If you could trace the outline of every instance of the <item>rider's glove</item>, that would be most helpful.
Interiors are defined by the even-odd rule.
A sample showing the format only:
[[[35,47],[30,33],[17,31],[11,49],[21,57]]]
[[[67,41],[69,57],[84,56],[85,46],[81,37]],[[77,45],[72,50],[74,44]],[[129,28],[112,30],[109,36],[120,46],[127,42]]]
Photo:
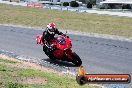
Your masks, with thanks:
[[[63,34],[63,36],[66,36],[66,34]]]
[[[64,36],[68,38],[70,37],[65,34],[61,34]]]

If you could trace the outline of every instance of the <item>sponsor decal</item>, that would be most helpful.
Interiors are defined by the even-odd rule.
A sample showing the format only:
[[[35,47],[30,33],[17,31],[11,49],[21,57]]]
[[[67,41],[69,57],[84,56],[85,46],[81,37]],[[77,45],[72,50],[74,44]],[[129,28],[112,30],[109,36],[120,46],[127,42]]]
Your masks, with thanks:
[[[76,80],[78,84],[82,85],[87,83],[90,84],[94,84],[92,83],[97,84],[108,84],[106,83],[111,84],[116,84],[114,83],[119,84],[130,83],[131,81],[131,76],[128,74],[90,74],[86,73],[86,72],[83,67],[84,66],[80,66],[78,69],[78,74],[76,76]]]
[[[31,4],[27,4],[27,7],[36,8],[43,8],[43,5],[42,4],[32,3]]]

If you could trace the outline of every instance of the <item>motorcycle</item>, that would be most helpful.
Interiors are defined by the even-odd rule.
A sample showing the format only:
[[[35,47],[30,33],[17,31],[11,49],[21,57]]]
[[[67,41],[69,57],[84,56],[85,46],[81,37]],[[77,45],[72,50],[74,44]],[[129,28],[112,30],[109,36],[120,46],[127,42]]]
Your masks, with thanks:
[[[72,46],[71,41],[69,37],[70,36],[60,35],[56,36],[58,37],[54,37],[54,39],[49,43],[54,46],[51,48],[54,49],[52,53],[51,51],[49,55],[49,53],[50,49],[48,48],[44,48],[47,47],[46,44],[43,44],[41,39],[42,35],[40,34],[36,36],[36,40],[37,44],[41,45],[42,47],[43,45],[43,50],[47,56],[51,59],[56,60],[54,59],[65,61],[72,62],[75,66],[79,66],[83,63],[82,62],[80,58],[76,53],[71,50]]]

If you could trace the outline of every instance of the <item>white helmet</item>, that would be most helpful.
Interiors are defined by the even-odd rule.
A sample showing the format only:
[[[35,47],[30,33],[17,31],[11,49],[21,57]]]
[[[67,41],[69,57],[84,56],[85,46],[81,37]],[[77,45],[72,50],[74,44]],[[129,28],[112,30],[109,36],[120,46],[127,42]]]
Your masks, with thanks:
[[[55,23],[49,23],[47,26],[47,30],[49,34],[55,34]]]

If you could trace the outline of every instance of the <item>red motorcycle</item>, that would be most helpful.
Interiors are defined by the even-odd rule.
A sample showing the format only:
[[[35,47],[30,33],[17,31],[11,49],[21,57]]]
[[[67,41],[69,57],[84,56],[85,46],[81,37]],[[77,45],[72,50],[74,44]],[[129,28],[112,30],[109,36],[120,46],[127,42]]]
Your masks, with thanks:
[[[59,35],[53,39],[50,43],[50,44],[54,45],[54,49],[52,53],[51,54],[47,54],[48,48],[45,50],[45,44],[43,44],[41,39],[42,35],[37,35],[36,38],[37,44],[42,45],[43,46],[43,50],[47,56],[51,59],[55,59],[65,61],[72,62],[72,63],[76,65],[74,66],[79,66],[83,63],[82,62],[80,58],[76,53],[71,50],[72,46],[71,41],[69,37],[70,36]]]

